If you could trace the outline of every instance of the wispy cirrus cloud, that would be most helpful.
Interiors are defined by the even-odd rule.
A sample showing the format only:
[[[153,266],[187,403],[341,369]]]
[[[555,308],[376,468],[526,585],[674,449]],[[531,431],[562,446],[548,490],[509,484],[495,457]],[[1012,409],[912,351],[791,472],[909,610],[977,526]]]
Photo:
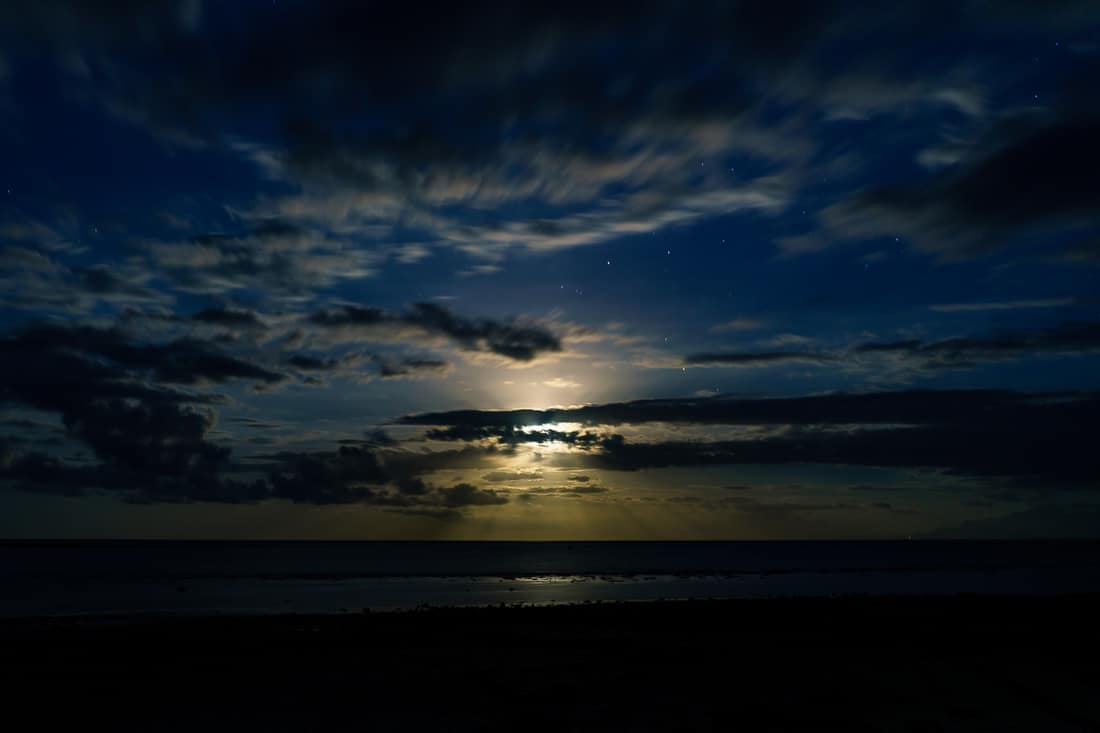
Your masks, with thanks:
[[[824,50],[911,24],[923,25],[923,17],[907,8],[853,14],[845,3],[799,3],[790,11],[740,4],[704,3],[688,13],[674,3],[657,2],[635,9],[628,19],[608,9],[536,3],[518,15],[479,3],[446,13],[446,34],[396,3],[365,9],[342,1],[322,10],[304,6],[281,7],[245,35],[230,32],[215,51],[203,45],[200,29],[224,21],[222,9],[198,3],[155,3],[132,13],[53,1],[11,15],[12,28],[31,28],[43,45],[20,49],[51,55],[66,80],[119,121],[145,129],[171,144],[218,150],[252,163],[265,180],[287,184],[238,209],[257,222],[279,220],[309,231],[310,244],[265,230],[199,235],[190,242],[156,244],[153,256],[188,289],[223,292],[265,279],[284,292],[372,273],[390,253],[398,263],[420,260],[436,246],[458,249],[491,267],[513,249],[550,251],[597,244],[733,214],[777,215],[789,207],[820,150],[810,120],[865,119],[917,106],[950,109],[975,119],[987,113],[983,92],[960,71],[905,77],[854,66],[828,71],[813,59]],[[955,24],[973,24],[977,11],[965,4],[951,11]],[[162,48],[189,64],[147,63]],[[349,39],[346,27],[391,29]],[[273,123],[255,124],[249,108],[263,108]],[[600,61],[609,42],[618,49],[615,64]],[[394,240],[398,228],[415,241]]]
[[[241,233],[196,235],[183,242],[154,241],[147,244],[147,251],[157,272],[172,281],[174,287],[182,291],[204,294],[223,294],[247,288],[272,296],[292,298],[308,298],[316,291],[343,279],[368,277],[375,272],[371,264],[378,259],[375,254],[320,232],[303,228],[285,221],[268,219]]]
[[[1072,305],[1077,301],[1073,298],[1048,298],[1044,299],[1030,299],[960,303],[949,303],[930,305],[929,309],[936,312],[953,313],[963,313],[993,311],[1057,308]]]

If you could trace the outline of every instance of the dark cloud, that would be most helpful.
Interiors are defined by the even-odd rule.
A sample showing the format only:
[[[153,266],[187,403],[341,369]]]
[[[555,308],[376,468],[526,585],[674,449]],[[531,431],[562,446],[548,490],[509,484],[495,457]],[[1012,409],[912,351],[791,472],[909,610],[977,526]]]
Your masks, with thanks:
[[[374,257],[370,252],[353,246],[339,238],[276,218],[266,218],[239,232],[201,234],[182,242],[157,241],[147,244],[147,251],[154,267],[182,291],[209,294],[222,294],[248,288],[272,297],[298,298],[346,278],[359,278],[373,274],[372,264]]]
[[[949,338],[930,341],[915,339],[881,342],[865,342],[843,350],[815,352],[741,352],[692,354],[683,358],[684,365],[746,367],[791,362],[857,368],[868,366],[913,372],[972,368],[985,363],[1039,356],[1094,353],[1100,350],[1100,321],[1063,322],[1055,326],[1025,330],[1006,330],[986,335]]]
[[[482,490],[468,483],[460,483],[450,487],[445,487],[437,490],[444,506],[452,508],[472,506],[507,504],[508,498],[491,489]]]
[[[52,423],[35,420],[20,418],[5,418],[0,420],[1,427],[23,431],[52,431],[58,428]]]
[[[508,502],[507,497],[493,490],[483,490],[467,483],[459,483],[449,487],[433,487],[408,471],[418,469],[415,464],[387,461],[387,455],[369,447],[342,446],[334,453],[285,453],[274,456],[278,467],[269,473],[271,496],[302,503],[323,504],[359,503],[406,510],[461,509],[473,506],[500,505]]]
[[[896,428],[862,428],[839,431],[825,431],[805,428],[772,437],[740,441],[635,443],[610,438],[584,458],[589,465],[614,470],[688,466],[747,464],[781,465],[798,463],[934,469],[957,475],[991,478],[1004,477],[1052,490],[1063,486],[1090,487],[1100,478],[1100,461],[1088,450],[1088,440],[1081,435],[1080,415],[1026,424],[999,425],[995,424]],[[1090,412],[1098,412],[1095,401]]]
[[[138,400],[148,404],[210,403],[219,400],[214,396],[185,393],[168,386],[151,384],[131,372],[129,368],[156,366],[156,360],[138,348],[136,354],[130,351],[132,347],[114,332],[88,328],[71,328],[56,326],[37,326],[0,338],[0,398],[44,410],[63,413],[71,407],[96,399]]]
[[[117,265],[68,266],[47,245],[56,234],[48,228],[9,226],[0,230],[0,240],[11,239],[20,242],[18,246],[0,248],[0,304],[14,309],[48,311],[62,313],[89,313],[102,303],[118,307],[128,307],[135,304],[163,304],[172,302],[172,296],[149,287],[150,273],[131,264]]]
[[[267,326],[254,311],[242,309],[220,308],[206,308],[191,315],[192,320],[205,324],[232,328],[265,330]]]
[[[282,452],[240,463],[232,462],[229,448],[212,443],[207,437],[216,422],[212,412],[167,400],[154,402],[89,397],[84,403],[67,405],[62,416],[68,435],[90,447],[98,462],[71,462],[37,451],[19,451],[15,442],[0,439],[0,478],[28,491],[76,495],[94,487],[114,491],[131,502],[197,501],[240,503],[277,499],[319,505],[356,503],[441,519],[457,518],[468,507],[501,505],[508,502],[508,495],[461,482],[451,486],[431,486],[420,476],[440,469],[482,465],[495,451],[445,451],[434,454],[419,454],[403,451],[392,441],[370,436],[364,445],[343,445],[334,451]],[[246,480],[236,477],[249,473],[262,473],[263,477]]]
[[[241,417],[237,418],[231,418],[230,421],[252,429],[278,429],[285,426],[281,423],[249,417]]]
[[[98,265],[90,267],[73,270],[77,281],[74,285],[78,291],[108,299],[134,301],[145,301],[154,302],[164,300],[162,295],[127,278],[122,277],[109,267],[102,265]]]
[[[71,436],[90,445],[99,462],[74,462],[36,451],[20,451],[17,444],[0,437],[0,478],[28,491],[77,495],[94,488],[114,491],[130,502],[198,501],[228,503],[249,503],[276,499],[305,504],[366,504],[393,511],[447,519],[459,518],[467,507],[507,504],[507,495],[461,482],[448,487],[429,484],[421,476],[446,468],[483,467],[500,452],[481,450],[446,451],[434,454],[419,454],[402,450],[391,441],[384,445],[375,440],[363,445],[343,445],[332,451],[285,451],[233,462],[228,448],[212,444],[207,438],[214,421],[211,413],[171,404],[153,406],[99,400],[73,411],[65,420]],[[238,478],[248,474],[263,474],[258,478]]]
[[[218,383],[235,379],[277,381],[280,375],[220,353],[208,344],[191,340],[154,344],[134,343],[115,330],[38,325],[0,339],[0,399],[59,414],[68,436],[90,447],[98,464],[71,464],[34,452],[17,455],[7,448],[3,477],[25,485],[69,494],[76,487],[107,487],[144,500],[254,501],[272,498],[320,504],[361,503],[412,511],[503,504],[508,495],[463,484],[442,488],[429,486],[422,477],[439,469],[486,468],[523,445],[566,444],[578,465],[624,471],[675,466],[814,463],[923,468],[982,478],[998,477],[1021,484],[1088,486],[1100,478],[1100,466],[1089,446],[1089,427],[1100,415],[1100,399],[1090,394],[1031,394],[1002,391],[912,391],[764,399],[724,398],[654,400],[539,411],[458,411],[405,417],[401,423],[431,426],[425,437],[437,441],[482,443],[457,450],[414,453],[386,441],[341,447],[334,452],[278,453],[259,469],[267,478],[243,481],[232,476],[253,469],[232,463],[229,450],[208,440],[216,418],[207,406],[216,396],[181,392],[170,384]],[[603,426],[652,422],[783,427],[734,440],[642,442],[604,431]],[[1021,340],[1009,337],[992,340],[960,340],[924,345],[914,341],[870,344],[862,349],[882,353],[925,351],[958,360],[960,353],[1019,350]],[[1027,348],[1051,348],[1052,343],[1093,344],[1096,329],[1063,327],[1022,341]],[[606,489],[575,473],[568,487],[535,493],[570,495],[604,493]],[[568,431],[540,427],[550,423],[580,423],[585,428]],[[506,480],[504,475],[487,474],[486,481]]]
[[[99,478],[91,484],[113,489],[127,489],[129,493],[157,500],[173,499],[235,502],[263,498],[265,491],[261,485],[228,480],[219,473],[229,465],[230,449],[210,443],[206,436],[215,423],[212,414],[168,405],[132,405],[117,401],[92,403],[66,417],[66,425],[71,435],[88,444],[102,463],[97,468]]]
[[[384,379],[413,378],[423,376],[439,376],[448,372],[451,367],[450,363],[439,359],[416,357],[400,357],[378,354],[351,353],[338,357],[326,357],[297,353],[286,356],[286,364],[300,371],[311,372],[326,372],[350,376],[361,380],[374,375]]]
[[[129,361],[124,357],[119,361],[132,368],[152,368],[158,381],[188,384],[219,383],[237,379],[246,379],[269,384],[277,383],[286,379],[285,375],[213,350],[207,343],[191,340],[179,340],[163,346],[145,346],[130,354]]]
[[[216,420],[208,405],[221,401],[220,396],[182,392],[169,384],[219,383],[240,378],[269,383],[280,381],[282,376],[218,352],[208,345],[188,340],[161,345],[135,344],[116,331],[91,328],[42,325],[29,327],[0,339],[0,401],[24,405],[60,415],[67,434],[91,448],[99,464],[74,466],[32,455],[10,463],[4,476],[44,488],[100,487],[140,494],[146,497],[232,501],[256,497],[261,491],[252,485],[222,478],[219,473],[229,465],[229,450],[206,439]]]
[[[1075,59],[1082,78],[1049,104],[1018,98],[1031,73],[988,73],[982,64],[1003,63],[1003,51],[1064,36],[1067,48],[1098,29],[1096,2],[990,4],[976,1],[870,7],[853,2],[554,3],[465,3],[429,13],[409,3],[282,3],[261,9],[192,0],[114,3],[13,0],[0,6],[3,80],[30,126],[72,111],[94,110],[71,127],[92,132],[124,171],[158,170],[156,185],[90,191],[79,139],[63,140],[62,156],[16,175],[0,229],[0,304],[13,310],[86,315],[100,325],[127,304],[150,310],[111,327],[35,325],[0,337],[0,401],[48,412],[85,454],[47,455],[11,439],[0,446],[2,476],[22,486],[70,494],[88,486],[123,492],[131,500],[289,501],[318,504],[362,503],[398,512],[453,519],[469,507],[499,505],[520,492],[431,483],[433,471],[465,469],[489,482],[541,480],[542,473],[500,470],[502,461],[526,449],[541,452],[546,471],[758,463],[917,467],[1019,483],[1095,485],[1098,471],[1087,441],[1097,413],[1095,395],[917,391],[772,399],[735,398],[654,400],[535,411],[466,411],[410,416],[399,422],[427,427],[425,452],[355,427],[341,447],[237,459],[221,444],[214,406],[231,399],[205,390],[274,387],[293,375],[306,385],[333,378],[394,379],[444,373],[449,362],[422,352],[360,346],[372,340],[429,350],[439,344],[524,365],[561,353],[570,333],[542,322],[464,316],[429,302],[391,311],[402,285],[435,280],[427,271],[381,283],[376,306],[327,304],[364,290],[341,286],[395,263],[410,268],[437,249],[476,260],[434,272],[496,272],[516,250],[538,253],[606,243],[733,215],[773,216],[761,229],[812,219],[777,214],[822,205],[820,241],[898,235],[945,259],[974,256],[1031,239],[1064,261],[1097,261],[1097,111],[1091,97],[1096,63]],[[699,350],[677,366],[756,367],[808,364],[855,370],[874,365],[893,377],[1030,357],[1100,352],[1098,324],[1085,322],[1024,331],[861,343],[829,351],[777,342],[753,351]],[[724,431],[715,441],[647,439],[645,428],[619,436],[604,428],[656,422],[768,428]],[[536,492],[565,496],[606,492],[583,474]],[[96,217],[44,212],[46,192],[96,210]],[[856,138],[861,181],[839,175],[848,141]],[[749,513],[810,511],[798,505],[733,500]],[[151,132],[160,144],[125,140],[111,123]],[[140,209],[151,199],[172,209],[153,227]],[[533,307],[518,282],[506,284],[516,313]],[[1030,305],[1007,290],[982,308]],[[1043,83],[1061,85],[1060,71],[1044,54]],[[929,170],[913,182],[895,151]],[[371,421],[389,404],[387,396],[365,407]],[[280,426],[256,420],[235,424],[250,431]],[[544,427],[559,422],[581,423],[575,431]],[[0,125],[8,130],[5,85]],[[912,126],[937,138],[914,140]]]
[[[503,446],[561,441],[577,450],[584,465],[613,470],[709,465],[818,463],[937,469],[962,475],[1011,478],[1039,483],[1085,485],[1100,479],[1100,460],[1089,448],[1088,425],[1100,415],[1100,398],[1090,394],[1030,394],[996,391],[909,391],[888,393],[842,394],[780,399],[740,399],[718,398],[633,402],[548,411],[454,412],[404,418],[406,423],[444,425],[428,432],[437,439],[494,442]],[[788,426],[783,430],[737,440],[649,442],[630,442],[620,435],[596,431],[563,432],[520,429],[548,422],[575,422],[593,426],[656,422]]]
[[[293,185],[238,215],[257,227],[154,248],[154,258],[186,288],[216,293],[254,283],[286,295],[369,273],[379,259],[341,241],[350,231],[378,242],[389,237],[396,219],[431,245],[442,243],[477,257],[490,269],[515,245],[540,251],[585,245],[737,212],[781,213],[790,204],[822,151],[812,121],[861,121],[888,114],[909,118],[914,107],[949,111],[985,122],[988,91],[974,80],[973,64],[943,50],[1066,31],[1087,35],[1099,23],[1094,4],[1003,4],[992,14],[983,2],[893,5],[871,9],[853,2],[741,2],[602,4],[532,2],[519,9],[483,1],[437,12],[429,21],[404,3],[283,4],[256,23],[242,21],[240,10],[194,1],[177,3],[8,3],[1,12],[0,37],[17,61],[47,58],[81,99],[175,144],[218,149],[257,163],[262,174]],[[951,171],[916,186],[869,191],[833,211],[836,228],[877,227],[896,221],[940,235],[954,222],[967,225],[962,250],[989,246],[990,235],[1020,222],[1082,214],[1096,197],[1086,172],[1096,152],[1088,111],[1064,110],[1036,123],[989,124],[991,139]],[[736,176],[699,168],[700,160],[747,161]],[[991,214],[997,201],[1008,214],[998,225]],[[919,52],[909,40],[928,39]]]
[[[445,307],[428,303],[415,303],[405,313],[392,313],[379,308],[348,305],[318,311],[309,316],[309,322],[318,327],[366,337],[396,332],[450,340],[466,350],[492,353],[516,361],[530,361],[544,354],[562,351],[561,339],[541,326],[487,319],[474,320],[457,315]],[[438,363],[422,362],[422,366],[439,369]]]
[[[262,202],[245,216],[292,219],[313,232],[313,245],[269,247],[271,240],[287,241],[286,232],[234,232],[154,249],[155,258],[187,289],[214,292],[259,283],[285,293],[368,271],[372,260],[352,262],[352,251],[320,241],[333,232],[372,233],[399,217],[426,237],[493,263],[513,245],[539,250],[578,246],[735,212],[779,213],[794,193],[792,181],[766,171],[735,178],[699,170],[699,159],[741,156],[767,165],[805,163],[814,149],[797,121],[775,122],[775,113],[791,107],[785,93],[759,94],[783,77],[800,77],[783,89],[811,107],[833,104],[803,91],[821,87],[809,59],[830,43],[872,37],[873,30],[910,20],[822,3],[789,2],[780,10],[748,3],[702,3],[688,11],[672,1],[594,7],[577,3],[527,3],[521,10],[483,2],[442,11],[429,21],[400,3],[335,2],[322,10],[304,4],[282,5],[244,33],[233,10],[209,5],[187,12],[161,4],[129,15],[75,3],[48,3],[48,10],[31,7],[6,17],[12,29],[31,25],[30,34],[10,33],[23,51],[53,54],[59,65],[87,68],[77,84],[84,96],[115,117],[177,144],[224,148],[258,164],[265,175],[297,184],[297,192]],[[231,130],[228,121],[248,120],[259,108],[278,139],[253,140],[248,123]],[[446,208],[456,206],[494,214],[488,221],[464,219]],[[193,31],[207,23],[221,31],[215,45]],[[346,124],[366,115],[370,125]],[[23,34],[45,42],[28,44]]]
[[[392,479],[372,449],[348,446],[342,446],[334,453],[286,453],[275,456],[280,466],[269,473],[272,496],[302,503],[333,504],[360,502],[379,503],[398,500],[379,488]]]
[[[382,378],[394,378],[424,375],[438,375],[446,373],[450,368],[450,364],[444,360],[421,358],[405,358],[395,359],[378,356],[373,359]]]
[[[212,413],[177,404],[161,403],[146,404],[115,399],[99,399],[69,406],[62,416],[69,436],[90,446],[98,463],[69,463],[56,456],[33,451],[11,458],[0,469],[0,478],[15,482],[18,487],[31,491],[77,495],[91,488],[100,488],[122,493],[127,499],[146,501],[204,501],[237,503],[265,498],[269,492],[262,482],[247,482],[225,477],[221,472],[229,467],[230,450],[208,441],[207,436],[214,423]]]
[[[1037,394],[992,390],[908,390],[899,392],[846,393],[784,398],[742,398],[721,396],[684,399],[647,400],[546,410],[514,410],[492,411],[464,410],[406,416],[397,421],[402,424],[441,426],[439,435],[461,440],[473,440],[502,437],[507,443],[513,435],[531,435],[533,443],[559,438],[565,433],[539,430],[522,431],[518,428],[565,422],[592,426],[648,423],[653,422],[738,425],[815,425],[882,424],[933,425],[960,422],[994,420],[1012,422],[1039,415],[1068,413],[1093,404],[1089,394]]]
[[[316,312],[310,316],[310,321],[316,325],[328,328],[368,328],[392,322],[394,316],[389,315],[382,309],[374,307],[365,307],[353,305],[345,305],[338,308]]]
[[[686,356],[683,360],[685,364],[694,365],[710,365],[755,367],[783,363],[799,363],[824,364],[834,361],[833,357],[827,354],[818,354],[807,352],[746,352],[742,353],[699,353]]]
[[[50,365],[77,362],[83,366],[75,373],[93,379],[95,374],[101,374],[104,381],[119,385],[128,385],[139,392],[145,388],[138,378],[147,377],[161,383],[196,385],[221,383],[240,379],[265,384],[275,384],[284,380],[286,376],[261,366],[227,354],[211,343],[189,338],[158,344],[138,342],[121,331],[84,326],[67,326],[43,324],[28,327],[0,339],[0,346],[10,358],[12,371],[17,371],[29,363],[39,364],[45,362],[50,374],[54,371]],[[14,373],[7,385],[27,384],[36,377],[28,373],[21,376]],[[59,375],[61,385],[71,381]]]
[[[42,493],[70,496],[78,496],[88,487],[97,485],[99,478],[96,471],[85,466],[68,465],[55,456],[37,451],[18,453],[0,441],[0,446],[3,450],[0,456],[0,479],[12,482],[21,489]]]
[[[953,338],[927,342],[912,340],[893,342],[875,342],[859,345],[852,350],[853,354],[878,354],[900,359],[914,368],[928,369],[968,367],[985,362],[1020,358],[1037,355],[1085,353],[1100,351],[1100,321],[1062,323],[1052,327],[1023,331],[1006,331],[986,336]]]
[[[1063,250],[1054,257],[1090,260],[1100,216],[1100,185],[1092,173],[1100,163],[1100,145],[1094,132],[1100,122],[1100,109],[1073,79],[1060,93],[1067,99],[1014,115],[990,128],[978,141],[953,153],[945,169],[916,182],[870,188],[823,210],[821,219],[827,234],[841,239],[902,235],[918,249],[948,259],[971,257],[1022,244],[1028,235],[1040,235],[1040,247]],[[1095,76],[1098,65],[1091,62],[1079,76]]]
[[[293,354],[286,358],[289,365],[301,370],[310,371],[322,371],[334,369],[340,366],[340,360],[332,358],[325,358],[302,354]]]

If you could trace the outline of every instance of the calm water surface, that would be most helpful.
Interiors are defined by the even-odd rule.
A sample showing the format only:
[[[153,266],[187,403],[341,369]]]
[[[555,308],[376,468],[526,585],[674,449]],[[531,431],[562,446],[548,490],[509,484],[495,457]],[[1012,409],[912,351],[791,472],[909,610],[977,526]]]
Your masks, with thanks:
[[[138,542],[0,543],[0,617],[85,614],[331,613],[402,609],[426,605],[544,604],[670,598],[721,598],[866,594],[928,594],[981,593],[1039,594],[1100,592],[1100,542],[986,542],[916,541],[908,542]]]

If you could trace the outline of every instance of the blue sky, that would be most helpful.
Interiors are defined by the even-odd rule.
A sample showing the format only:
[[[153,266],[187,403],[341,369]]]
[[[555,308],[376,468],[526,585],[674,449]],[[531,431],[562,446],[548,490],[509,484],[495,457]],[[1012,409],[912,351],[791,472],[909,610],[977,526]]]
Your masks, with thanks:
[[[10,3],[0,13],[0,324],[3,341],[0,531],[9,536],[715,538],[1082,535],[1096,513],[1097,466],[1083,446],[1097,406],[1100,114],[1090,87],[1100,56],[1100,14],[1093,3],[904,3],[878,11],[853,3],[470,4],[429,13],[395,4],[264,2],[221,5],[189,0],[133,4]],[[538,425],[514,410],[627,404],[670,399],[683,408],[673,420],[653,418],[646,403],[611,421],[565,413]],[[888,406],[889,420],[828,416],[811,396],[839,402],[852,394]],[[958,407],[928,419],[921,406],[941,400]],[[974,442],[969,455],[948,449],[957,440]],[[1028,454],[994,465],[998,450]]]

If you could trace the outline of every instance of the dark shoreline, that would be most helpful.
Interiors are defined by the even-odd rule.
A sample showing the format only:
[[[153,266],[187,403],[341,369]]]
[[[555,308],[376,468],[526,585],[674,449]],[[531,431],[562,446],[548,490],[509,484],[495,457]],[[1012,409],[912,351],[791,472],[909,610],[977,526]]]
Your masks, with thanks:
[[[887,730],[1100,730],[1100,656],[1100,593],[1070,596],[1020,597],[984,596],[886,597],[601,603],[543,607],[435,608],[399,613],[86,619],[11,619],[0,622],[0,634],[6,653],[2,684],[15,708],[25,705],[43,725],[109,723],[117,729],[166,730],[223,729],[324,730],[344,727],[419,730],[778,730],[801,729]]]

